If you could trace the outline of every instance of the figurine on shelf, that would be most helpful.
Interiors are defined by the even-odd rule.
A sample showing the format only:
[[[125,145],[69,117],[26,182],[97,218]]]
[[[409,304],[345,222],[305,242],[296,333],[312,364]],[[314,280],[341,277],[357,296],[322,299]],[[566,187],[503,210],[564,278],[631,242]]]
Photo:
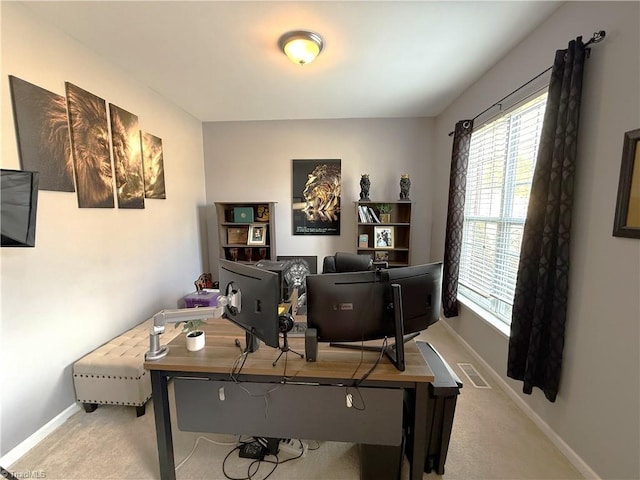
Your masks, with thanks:
[[[360,181],[360,186],[361,190],[360,193],[360,200],[363,201],[370,201],[369,196],[370,182],[369,175],[367,174],[362,174]]]
[[[410,179],[408,174],[401,174],[400,185],[400,200],[406,200],[406,201],[410,200],[409,195],[409,191],[411,184]]]

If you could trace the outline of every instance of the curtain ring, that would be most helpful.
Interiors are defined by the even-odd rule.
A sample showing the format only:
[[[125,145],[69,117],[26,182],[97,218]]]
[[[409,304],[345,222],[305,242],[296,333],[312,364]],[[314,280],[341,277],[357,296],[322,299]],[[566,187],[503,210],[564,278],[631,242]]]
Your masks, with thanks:
[[[464,129],[466,129],[470,128],[471,122],[467,120],[468,121],[464,121],[462,125]]]

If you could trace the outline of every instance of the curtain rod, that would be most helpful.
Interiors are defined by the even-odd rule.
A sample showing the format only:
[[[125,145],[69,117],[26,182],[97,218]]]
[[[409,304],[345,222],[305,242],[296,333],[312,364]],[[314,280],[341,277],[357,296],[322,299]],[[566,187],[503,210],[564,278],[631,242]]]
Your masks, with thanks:
[[[528,85],[549,71],[554,67],[552,65],[546,69],[502,98],[475,116],[472,120],[475,120],[482,115],[494,107],[501,104],[503,101],[516,93],[520,90]],[[605,30],[600,30],[592,35],[591,39],[585,43],[585,47],[587,47],[593,43],[599,43],[605,38],[606,34]],[[447,135],[451,136],[455,133],[452,131]]]

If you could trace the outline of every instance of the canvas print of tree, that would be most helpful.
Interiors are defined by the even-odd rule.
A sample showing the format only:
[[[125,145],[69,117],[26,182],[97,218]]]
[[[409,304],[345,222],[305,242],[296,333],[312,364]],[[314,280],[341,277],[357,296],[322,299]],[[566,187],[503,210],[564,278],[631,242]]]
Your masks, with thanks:
[[[116,189],[119,208],[144,209],[144,183],[142,162],[141,139],[137,116],[117,106],[110,103],[109,107],[111,126],[112,150],[114,166],[116,177]]]
[[[113,172],[110,155],[108,125],[106,105],[104,100],[66,81],[67,104],[70,126],[71,144],[79,208],[114,208],[113,179]]]
[[[162,140],[153,135],[142,131],[142,146],[145,190],[145,198],[166,199],[164,172]]]
[[[53,93],[14,76],[9,76],[14,116],[21,166],[22,170],[39,172],[39,189],[56,191],[75,192],[65,97]]]

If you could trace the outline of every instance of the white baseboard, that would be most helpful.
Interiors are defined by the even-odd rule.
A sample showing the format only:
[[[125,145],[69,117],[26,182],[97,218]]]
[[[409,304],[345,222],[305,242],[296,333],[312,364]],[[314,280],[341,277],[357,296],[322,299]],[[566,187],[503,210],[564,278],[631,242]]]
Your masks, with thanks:
[[[445,327],[482,366],[488,372],[501,388],[514,402],[539,428],[581,474],[585,479],[596,480],[602,480],[581,457],[549,426],[511,387],[451,326],[445,320],[438,323],[442,323]]]
[[[81,410],[79,404],[74,403],[63,411],[34,433],[2,457],[0,459],[0,463],[5,469],[10,470],[10,466],[18,460],[32,448],[60,426],[75,413]]]

